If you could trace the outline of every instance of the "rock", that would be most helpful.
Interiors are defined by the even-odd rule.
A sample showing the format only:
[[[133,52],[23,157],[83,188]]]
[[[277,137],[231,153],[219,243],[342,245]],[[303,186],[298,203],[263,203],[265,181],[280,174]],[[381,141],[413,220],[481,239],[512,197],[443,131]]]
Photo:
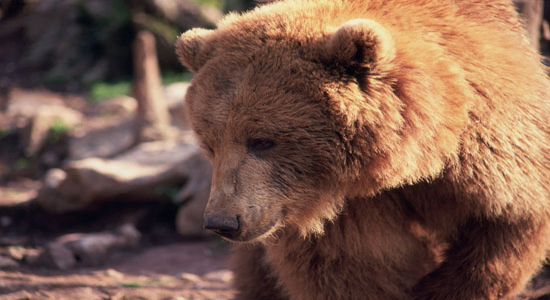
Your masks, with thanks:
[[[121,114],[124,115],[131,114],[135,112],[137,108],[137,101],[134,97],[124,96],[119,96],[104,100],[96,104],[94,108],[94,112],[101,115],[117,115]]]
[[[179,82],[168,85],[164,88],[164,93],[167,104],[171,115],[172,123],[177,126],[183,129],[188,129],[190,128],[185,109],[184,101],[185,95],[190,84],[186,82]]]
[[[124,224],[124,225],[120,227],[114,232],[124,239],[124,246],[127,247],[134,247],[138,245],[141,238],[141,233],[137,230],[135,226],[131,224]]]
[[[36,261],[39,264],[44,266],[51,267],[61,270],[66,270],[72,268],[76,265],[76,259],[74,256],[73,252],[61,243],[54,242],[49,244],[48,244],[44,250]]]
[[[39,192],[35,201],[48,210],[54,212],[64,212],[83,208],[95,201],[106,201],[116,199],[130,199],[134,201],[151,201],[168,200],[167,196],[159,193],[159,187],[169,185],[178,186],[184,182],[194,182],[196,176],[203,178],[201,174],[205,168],[210,168],[209,163],[202,157],[202,153],[196,145],[181,140],[179,141],[159,141],[140,144],[130,151],[112,159],[90,158],[70,162],[63,170],[66,174],[64,175],[57,171],[48,172],[43,188]]]
[[[206,205],[209,198],[212,172],[209,162],[202,156],[194,161],[195,166],[188,166],[189,169],[196,170],[186,183],[182,190],[178,194],[176,199],[182,204],[178,210],[176,218],[176,228],[179,233],[184,236],[201,236],[212,235],[211,231],[203,229],[203,216]]]
[[[185,273],[181,273],[179,277],[184,280],[188,281],[192,283],[199,284],[202,282],[202,278],[199,276],[195,274],[184,272]]]
[[[25,90],[17,88],[12,88],[9,92],[7,108],[6,109],[9,113],[14,114],[18,114],[29,115],[25,112],[35,112],[37,106],[47,106],[51,105],[56,106],[63,106],[64,104],[63,98],[61,95],[51,92],[43,90],[34,91],[30,90]]]
[[[137,229],[131,224],[125,224],[117,230],[86,234],[78,233],[63,235],[47,245],[38,258],[33,261],[28,261],[32,265],[41,265],[62,270],[66,270],[74,267],[78,264],[87,265],[96,265],[102,262],[107,255],[115,250],[136,247],[140,241],[141,235]]]
[[[41,187],[42,183],[36,180],[27,178],[21,178],[16,180],[4,181],[0,186],[0,201],[2,207],[18,205],[30,201],[36,197],[39,188]],[[0,213],[0,231],[5,227],[11,226],[16,221],[14,216],[7,214],[7,210]],[[4,166],[0,162],[0,174],[2,171]],[[0,234],[0,239],[7,237],[4,235]]]
[[[233,279],[233,272],[229,270],[219,270],[217,271],[209,272],[203,276],[204,279],[210,281],[218,282],[227,283],[231,282]]]
[[[32,119],[26,124],[28,124],[23,131],[23,136],[25,152],[26,156],[31,156],[37,153],[44,144],[49,133],[50,128],[54,124],[55,120],[55,116],[51,116],[46,113],[40,113],[30,118]]]
[[[164,94],[165,100],[169,109],[171,110],[175,107],[177,107],[183,104],[186,93],[188,88],[189,88],[190,84],[189,82],[177,82],[165,86],[163,90]]]
[[[40,265],[41,260],[43,257],[43,253],[44,253],[42,249],[33,249],[27,248],[24,255],[23,260],[26,264],[33,266]]]
[[[85,131],[79,131],[78,134],[72,137],[69,142],[69,160],[78,160],[91,157],[98,157],[100,158],[111,157],[128,149],[134,144],[134,137],[133,120],[127,119],[123,120],[115,120],[115,122],[109,122],[105,120],[101,120],[98,124],[92,124],[88,123],[86,127],[92,127]]]
[[[19,263],[11,258],[10,257],[2,256],[0,254],[0,269],[10,269],[19,267]]]
[[[175,223],[177,232],[181,235],[190,237],[205,236],[214,234],[209,230],[203,229],[203,218],[204,212],[208,199],[208,195],[205,196],[200,196],[194,199],[187,204],[185,204],[179,208],[176,217]]]
[[[81,113],[65,106],[61,96],[50,92],[42,91],[38,92],[15,89],[10,92],[7,108],[7,115],[19,119],[23,119],[23,124],[26,124],[23,129],[23,136],[25,152],[28,156],[36,154],[43,146],[47,138],[49,133],[52,129],[61,133],[68,133],[69,130],[82,123],[84,117]]]
[[[105,271],[104,272],[105,275],[114,279],[119,280],[124,279],[125,275],[122,273],[114,269],[110,268]]]
[[[10,246],[5,249],[5,255],[17,262],[23,262],[32,265],[37,261],[38,256],[42,253],[41,250],[42,249],[24,247],[20,246]]]
[[[24,248],[15,246],[11,246],[6,248],[6,252],[10,258],[19,261],[23,260],[25,253],[26,252]]]
[[[71,234],[65,235],[57,239],[56,242],[61,244],[72,252],[74,257],[77,258],[80,263],[87,265],[95,265],[101,262],[107,254],[117,249],[131,248],[138,245],[141,235],[137,229],[132,224],[126,224],[117,230],[112,232],[111,231],[87,234]]]
[[[55,168],[48,170],[48,171],[45,175],[44,181],[44,185],[48,188],[56,188],[67,178],[67,174],[62,170],[57,168]]]
[[[6,113],[10,116],[26,118],[33,118],[39,116],[46,118],[56,118],[70,127],[75,126],[81,123],[83,119],[83,115],[79,112],[65,106],[62,96],[48,91],[26,91],[17,89],[13,89],[10,93],[7,106]]]

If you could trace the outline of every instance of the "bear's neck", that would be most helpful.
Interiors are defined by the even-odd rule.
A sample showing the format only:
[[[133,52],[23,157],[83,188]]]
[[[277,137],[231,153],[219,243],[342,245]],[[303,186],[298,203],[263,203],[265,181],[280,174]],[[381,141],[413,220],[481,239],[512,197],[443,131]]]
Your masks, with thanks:
[[[400,189],[382,193],[374,197],[349,199],[340,214],[332,221],[326,223],[322,234],[303,237],[297,228],[287,227],[280,232],[276,241],[265,245],[267,262],[273,267],[274,271],[286,287],[309,285],[313,294],[316,289],[326,291],[323,281],[338,284],[340,277],[347,278],[345,282],[341,282],[342,286],[350,284],[350,274],[367,281],[370,277],[387,277],[387,282],[404,282],[413,286],[417,280],[436,268],[442,260],[441,253],[445,250],[441,241],[433,232],[426,227],[416,207],[407,200],[407,190]],[[285,278],[304,278],[299,282],[285,282]],[[331,274],[324,278],[311,278],[312,274]],[[385,262],[381,265],[372,265],[372,262]],[[387,273],[388,266],[393,270]],[[389,295],[396,291],[388,291]],[[364,262],[371,262],[367,266]]]

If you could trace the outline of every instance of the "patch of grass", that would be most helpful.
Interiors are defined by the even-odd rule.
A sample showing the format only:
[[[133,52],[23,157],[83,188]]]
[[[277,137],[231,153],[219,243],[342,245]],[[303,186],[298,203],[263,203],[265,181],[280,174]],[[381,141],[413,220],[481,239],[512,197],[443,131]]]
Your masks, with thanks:
[[[55,87],[59,87],[64,85],[68,82],[68,78],[63,75],[57,73],[52,71],[51,71],[43,75],[43,79],[46,84]]]
[[[32,166],[32,162],[30,159],[24,158],[18,158],[15,164],[15,169],[19,171],[24,170],[30,169]]]
[[[50,142],[54,143],[59,141],[63,139],[68,133],[70,130],[69,126],[61,120],[57,119],[56,119],[54,123],[50,128],[49,136],[48,137]]]
[[[119,283],[119,286],[123,287],[134,288],[139,288],[144,287],[148,285],[161,284],[165,284],[174,281],[174,279],[170,278],[166,279],[158,278],[149,278],[147,279],[140,279],[125,283]]]
[[[192,73],[188,72],[175,73],[173,72],[169,72],[162,75],[162,83],[163,85],[167,85],[178,82],[188,82],[192,79],[193,75]]]
[[[224,0],[194,0],[194,2],[201,4],[205,4],[210,5],[223,10],[225,7],[226,1]]]
[[[131,93],[132,84],[130,80],[126,80],[113,83],[99,82],[92,84],[90,92],[90,97],[91,101],[95,103],[106,99],[118,96],[125,95],[130,95]]]
[[[129,79],[127,79],[112,83],[104,82],[97,82],[91,85],[90,94],[89,92],[90,100],[94,103],[96,103],[106,99],[124,95],[130,96],[132,92],[132,81]],[[167,85],[178,82],[187,82],[191,80],[193,75],[189,72],[185,72],[177,73],[173,72],[170,72],[162,74],[162,85]]]
[[[61,120],[57,119],[51,127],[50,130],[55,134],[65,134],[69,132],[69,126]]]
[[[140,282],[135,281],[135,282],[128,283],[124,283],[120,284],[121,287],[136,288],[142,287],[142,283]]]
[[[160,20],[156,19],[154,19],[151,23],[152,30],[157,34],[166,40],[167,42],[174,43],[181,30],[178,28]]]

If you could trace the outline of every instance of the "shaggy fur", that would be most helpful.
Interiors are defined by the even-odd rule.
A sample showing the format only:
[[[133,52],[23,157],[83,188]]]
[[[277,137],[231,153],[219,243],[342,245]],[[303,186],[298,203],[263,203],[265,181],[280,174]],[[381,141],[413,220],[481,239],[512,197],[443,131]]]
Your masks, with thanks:
[[[236,242],[235,272],[240,299],[494,299],[514,296],[540,267],[550,243],[550,151],[549,146],[550,84],[536,53],[530,49],[510,0],[355,0],[290,0],[265,5],[243,15],[229,14],[215,30],[194,29],[181,35],[176,48],[181,61],[196,73],[185,99],[191,122],[214,168],[211,196],[205,214],[206,219],[238,223],[238,231],[219,233]]]

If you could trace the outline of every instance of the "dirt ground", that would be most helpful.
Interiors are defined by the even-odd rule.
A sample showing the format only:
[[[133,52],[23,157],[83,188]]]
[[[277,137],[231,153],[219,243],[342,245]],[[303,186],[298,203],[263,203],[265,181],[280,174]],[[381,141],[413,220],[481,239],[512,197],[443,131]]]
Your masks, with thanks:
[[[79,265],[67,270],[59,270],[46,266],[38,266],[25,262],[24,258],[18,261],[18,266],[0,268],[0,299],[231,299],[235,292],[231,287],[232,273],[229,269],[229,261],[230,251],[228,245],[217,238],[185,239],[178,236],[173,228],[173,217],[170,206],[146,206],[119,204],[103,207],[95,212],[53,215],[44,212],[25,201],[35,195],[38,183],[27,180],[10,186],[0,187],[0,255],[17,252],[25,254],[40,251],[46,244],[60,235],[72,232],[91,232],[104,230],[116,223],[114,219],[123,219],[133,215],[141,215],[139,219],[135,218],[137,227],[142,234],[142,240],[137,247],[115,251],[109,254],[99,263],[92,265]]]
[[[67,271],[22,267],[11,270],[0,270],[0,298],[5,299],[230,299],[234,292],[230,286],[232,274],[228,269],[227,254],[212,252],[209,241],[197,241],[193,242],[183,242],[165,245],[144,247],[140,249],[115,253],[99,267],[85,267]]]

